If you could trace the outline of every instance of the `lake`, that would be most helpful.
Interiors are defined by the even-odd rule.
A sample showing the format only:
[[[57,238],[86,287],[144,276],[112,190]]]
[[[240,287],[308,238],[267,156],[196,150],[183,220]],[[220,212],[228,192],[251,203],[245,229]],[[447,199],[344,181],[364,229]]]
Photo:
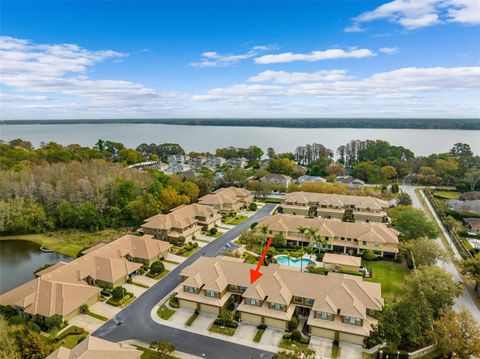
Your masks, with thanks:
[[[43,265],[63,261],[70,262],[71,258],[65,255],[57,253],[45,253],[40,250],[40,245],[30,241],[22,240],[0,240],[0,293],[3,293],[28,281],[35,277],[33,272]]]
[[[367,140],[385,140],[394,145],[401,145],[410,149],[417,155],[428,155],[435,153],[447,152],[458,142],[468,143],[476,155],[480,154],[480,131],[456,130],[389,129],[301,128],[246,127],[220,126],[191,126],[156,124],[57,124],[53,125],[0,125],[0,139],[5,141],[20,138],[31,141],[36,147],[43,141],[54,141],[63,145],[75,143],[86,146],[93,146],[99,139],[110,140],[122,143],[129,147],[135,147],[142,143],[163,143],[168,142],[180,144],[186,151],[204,151],[214,152],[217,148],[230,146],[241,147],[256,145],[265,150],[269,147],[273,147],[277,152],[286,152],[293,151],[297,146],[312,143],[319,143],[335,151],[340,146],[354,139]]]

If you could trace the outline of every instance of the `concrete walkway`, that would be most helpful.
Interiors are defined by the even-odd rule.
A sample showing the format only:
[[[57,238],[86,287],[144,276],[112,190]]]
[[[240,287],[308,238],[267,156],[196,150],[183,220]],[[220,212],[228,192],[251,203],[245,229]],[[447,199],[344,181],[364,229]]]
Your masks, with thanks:
[[[167,259],[169,261],[174,262],[179,264],[184,262],[187,258],[187,257],[180,256],[172,253],[169,253]]]

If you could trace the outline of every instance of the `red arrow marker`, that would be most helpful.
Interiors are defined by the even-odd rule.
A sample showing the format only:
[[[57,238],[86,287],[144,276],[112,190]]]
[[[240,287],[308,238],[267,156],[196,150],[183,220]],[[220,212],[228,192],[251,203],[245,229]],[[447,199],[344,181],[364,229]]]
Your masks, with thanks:
[[[272,238],[270,237],[269,236],[268,241],[266,246],[264,249],[260,259],[255,270],[251,269],[250,270],[250,280],[251,284],[252,284],[262,276],[263,274],[259,272],[259,270],[263,263],[269,248],[272,243]]]

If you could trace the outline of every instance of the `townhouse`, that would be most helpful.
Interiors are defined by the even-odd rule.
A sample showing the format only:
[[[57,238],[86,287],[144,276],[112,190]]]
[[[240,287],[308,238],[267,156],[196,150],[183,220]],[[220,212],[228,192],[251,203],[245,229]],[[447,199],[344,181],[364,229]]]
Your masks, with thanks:
[[[210,206],[222,213],[233,211],[239,211],[243,207],[247,206],[253,201],[254,197],[252,193],[246,189],[234,187],[230,187],[226,188],[220,188],[213,192],[202,197],[198,200],[199,204],[204,205]]]
[[[92,336],[88,336],[85,340],[82,341],[73,348],[69,349],[64,347],[60,347],[50,354],[46,359],[91,359],[95,358],[110,359],[140,359],[143,353],[143,352],[135,348],[134,346],[123,343],[116,343],[112,342]]]
[[[389,219],[386,210],[390,206],[388,202],[371,196],[358,196],[305,192],[298,191],[285,194],[282,200],[282,205],[283,213],[315,217],[343,219],[345,215],[353,216],[354,219],[359,221],[388,223]]]
[[[302,234],[301,228],[313,229],[317,235],[323,249],[331,251],[335,253],[354,254],[361,255],[367,249],[372,251],[378,255],[387,258],[395,258],[398,252],[398,246],[399,242],[398,238],[399,232],[383,224],[377,223],[355,222],[357,223],[344,222],[334,219],[312,218],[306,218],[298,216],[284,215],[270,216],[264,217],[257,226],[258,230],[264,226],[268,227],[270,235],[280,234],[287,240],[287,244],[292,245],[300,245],[302,241],[306,245],[315,242],[308,233]]]
[[[380,284],[365,282],[358,276],[352,276],[336,273],[330,273],[326,276],[303,272],[293,268],[274,264],[261,268],[262,277],[250,285],[249,271],[256,266],[247,263],[243,263],[241,259],[229,257],[202,257],[181,272],[182,283],[176,288],[176,296],[181,307],[211,313],[218,314],[230,304],[234,303],[242,321],[257,324],[265,324],[271,327],[286,329],[289,321],[294,315],[305,316],[311,335],[334,339],[362,345],[365,338],[369,336],[383,307]]]
[[[289,176],[281,174],[270,174],[261,178],[260,181],[263,182],[279,185],[286,187],[288,187],[292,180],[293,179]]]
[[[156,240],[151,236],[145,235],[141,237],[127,235],[108,243],[102,243],[83,252],[84,255],[68,263],[61,262],[36,273],[37,278],[23,284],[5,293],[0,296],[0,305],[10,305],[25,315],[40,315],[46,317],[57,315],[61,316],[63,320],[68,320],[80,313],[81,306],[85,304],[89,306],[98,301],[102,288],[112,288],[124,284],[128,279],[133,277],[141,266],[166,257],[171,246],[169,243]]]
[[[174,241],[180,238],[184,238],[187,242],[191,240],[200,233],[213,227],[221,223],[221,216],[215,208],[201,204],[192,204],[190,205],[182,205],[174,209],[169,214],[159,214],[145,220],[145,222],[141,227],[140,231],[154,236],[158,239],[169,241]]]

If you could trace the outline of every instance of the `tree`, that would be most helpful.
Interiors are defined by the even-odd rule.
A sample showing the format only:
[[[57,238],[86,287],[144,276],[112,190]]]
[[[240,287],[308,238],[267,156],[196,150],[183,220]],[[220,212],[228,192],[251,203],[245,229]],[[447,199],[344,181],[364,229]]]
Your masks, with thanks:
[[[153,350],[158,352],[164,355],[168,354],[176,350],[176,348],[174,344],[169,342],[163,341],[155,341],[150,343],[149,347]]]
[[[391,179],[396,177],[397,176],[397,172],[395,168],[393,166],[389,165],[381,168],[381,172],[387,179]]]
[[[245,169],[239,167],[235,167],[227,170],[224,175],[223,180],[226,186],[242,186],[246,183],[247,175]]]
[[[281,233],[276,233],[272,240],[272,246],[276,248],[280,248],[285,247],[286,243],[286,239],[284,237]]]
[[[405,243],[404,247],[411,252],[417,267],[424,266],[431,266],[435,265],[438,260],[445,261],[447,257],[447,254],[434,240],[426,238],[418,238]]]
[[[398,193],[399,191],[399,185],[396,183],[392,183],[391,187],[390,189],[391,193]]]
[[[248,207],[249,210],[252,211],[256,211],[257,209],[257,204],[255,202],[251,202]]]
[[[112,293],[111,291],[112,297],[113,299],[117,301],[122,300],[125,295],[126,290],[121,286],[116,286],[118,287],[113,288]]]
[[[325,172],[327,176],[331,175],[340,176],[345,174],[345,168],[342,164],[338,163],[333,163],[325,168]]]
[[[478,253],[472,258],[470,258],[463,261],[462,266],[463,269],[469,277],[475,281],[475,288],[478,292],[480,285],[480,253]]]
[[[308,347],[296,347],[292,350],[287,350],[289,351],[283,350],[278,352],[273,355],[272,359],[315,359],[316,357],[316,351]]]
[[[241,234],[239,239],[240,243],[245,244],[246,244],[246,248],[250,250],[253,249],[254,245],[258,242],[258,238],[254,231],[252,230],[248,230],[250,231],[246,231]]]
[[[480,180],[480,170],[479,170],[476,168],[471,168],[473,169],[469,169],[465,174],[465,178],[470,187],[470,190],[473,191]]]
[[[2,315],[0,315],[0,359],[20,359],[20,354],[18,350],[18,347],[16,343],[14,334]]]
[[[164,189],[160,192],[160,201],[162,205],[164,211],[167,211],[179,206],[180,205],[189,203],[190,199],[188,196],[179,194],[174,188],[169,187]]]
[[[165,271],[165,267],[163,263],[159,261],[156,261],[152,263],[150,267],[150,270],[152,274],[162,273]]]
[[[400,233],[400,237],[403,239],[414,239],[422,237],[434,238],[438,235],[438,231],[432,222],[426,217],[425,213],[421,210],[405,206],[399,206],[388,211],[396,228]]]
[[[276,158],[276,153],[274,149],[275,148],[269,147],[267,150],[267,155],[269,158],[271,160],[275,158]]]
[[[444,355],[444,357],[449,357],[463,359],[467,359],[480,356],[480,329],[476,320],[465,308],[463,308],[457,313],[450,309],[440,311],[440,316],[438,320],[433,321],[433,327],[429,334],[432,340],[436,343],[437,347]]]
[[[271,173],[274,173],[288,175],[292,175],[294,171],[295,162],[287,158],[283,157],[284,158],[278,158],[270,160],[269,164],[268,169]]]
[[[46,338],[32,331],[26,330],[24,334],[23,338],[20,344],[20,348],[22,359],[43,359],[49,355],[52,350],[52,345],[48,343]]]
[[[453,276],[441,268],[436,266],[424,266],[416,269],[407,279],[407,292],[412,297],[417,296],[421,296],[426,299],[433,312],[433,317],[438,319],[440,310],[443,308],[451,308],[453,305],[456,297],[462,293],[462,289],[453,280]]]
[[[409,194],[405,192],[402,191],[399,195],[398,198],[398,205],[407,206],[408,206],[412,205],[412,200]]]
[[[450,151],[450,153],[458,162],[462,170],[463,171],[464,171],[473,166],[475,162],[471,148],[468,144],[460,143],[458,143],[454,145],[454,146]]]

